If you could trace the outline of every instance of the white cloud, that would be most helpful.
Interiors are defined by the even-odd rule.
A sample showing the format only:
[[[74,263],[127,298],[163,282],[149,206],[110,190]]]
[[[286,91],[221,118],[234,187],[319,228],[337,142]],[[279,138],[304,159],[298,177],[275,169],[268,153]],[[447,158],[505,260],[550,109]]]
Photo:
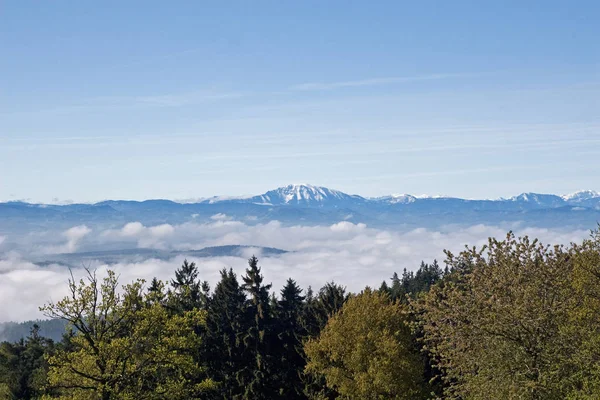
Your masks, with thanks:
[[[466,228],[448,227],[438,230],[420,228],[405,233],[370,228],[363,224],[355,224],[345,221],[328,226],[284,226],[276,220],[265,224],[247,225],[238,221],[219,221],[204,224],[192,223],[146,227],[140,223],[130,223],[119,229],[105,231],[95,236],[99,246],[128,243],[142,247],[162,248],[167,250],[198,249],[202,247],[235,244],[252,246],[243,250],[239,256],[191,259],[198,264],[201,279],[206,279],[214,286],[219,276],[219,269],[232,267],[240,275],[244,273],[247,258],[254,254],[259,256],[266,282],[273,282],[276,294],[289,276],[296,279],[304,289],[309,285],[318,288],[328,281],[334,280],[355,291],[367,285],[376,286],[396,272],[417,269],[422,259],[430,263],[435,257],[441,262],[444,258],[443,250],[448,249],[455,252],[462,250],[465,244],[482,246],[489,236],[501,238],[507,234],[504,227],[477,225]],[[0,263],[0,320],[22,320],[41,317],[37,307],[51,299],[56,300],[65,294],[69,271],[64,267],[53,265],[42,268],[14,255],[6,255]],[[110,265],[119,274],[122,284],[137,278],[150,279],[155,276],[164,280],[172,279],[173,271],[183,262],[183,255],[167,261],[151,259],[140,262]],[[513,228],[517,234],[539,238],[544,243],[567,243],[588,237],[589,231],[566,231],[518,227]],[[93,239],[88,229],[76,226],[63,234],[71,240],[77,241],[86,236],[86,242]],[[269,257],[260,254],[259,247],[275,247],[290,251],[282,255]],[[105,273],[108,266],[92,261],[91,266],[97,268],[100,274]],[[81,269],[74,272],[80,275]]]
[[[138,235],[142,232],[144,231],[145,227],[139,222],[132,222],[127,224],[123,227],[121,231],[121,235],[128,237],[134,237]]]
[[[150,248],[163,249],[169,246],[164,241],[174,234],[175,228],[169,224],[164,224],[148,227],[145,226],[141,223],[136,221],[125,224],[121,229],[117,230],[112,229],[102,232],[99,238],[101,242],[99,245],[103,243],[117,241],[123,245],[127,245],[128,241],[134,241],[137,247],[144,248]]]
[[[149,228],[150,235],[153,237],[165,237],[169,236],[173,234],[175,230],[175,228],[169,224],[161,224],[163,225],[154,226]]]
[[[217,213],[219,214],[212,215],[210,218],[215,221],[224,221],[231,220],[232,218],[223,213]]]
[[[59,245],[51,245],[42,247],[42,252],[47,254],[66,253],[72,253],[76,251],[82,239],[90,234],[93,231],[85,225],[78,225],[80,226],[75,226],[65,231],[60,235],[66,239],[66,243]]]

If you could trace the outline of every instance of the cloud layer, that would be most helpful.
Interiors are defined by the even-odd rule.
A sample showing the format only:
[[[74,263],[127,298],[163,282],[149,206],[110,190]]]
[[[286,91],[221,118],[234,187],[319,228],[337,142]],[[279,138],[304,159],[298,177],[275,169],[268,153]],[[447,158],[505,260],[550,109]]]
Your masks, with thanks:
[[[201,278],[215,285],[221,268],[232,268],[240,275],[244,273],[247,258],[253,254],[261,257],[258,247],[276,247],[290,252],[279,256],[262,257],[260,261],[266,281],[274,283],[274,288],[277,292],[289,276],[296,279],[303,288],[310,286],[318,288],[328,281],[334,280],[354,291],[362,289],[366,285],[376,286],[396,272],[416,269],[421,261],[444,260],[443,250],[460,251],[464,245],[483,245],[489,236],[502,237],[507,233],[504,227],[478,225],[467,228],[455,229],[448,227],[439,230],[417,229],[404,233],[370,228],[363,224],[355,224],[345,221],[327,226],[298,226],[286,227],[276,221],[252,226],[220,214],[207,224],[189,223],[174,225],[145,226],[138,222],[130,222],[120,228],[95,232],[84,226],[78,226],[56,235],[60,242],[44,247],[47,251],[72,252],[78,249],[129,248],[135,247],[168,250],[187,250],[219,245],[245,245],[257,247],[247,249],[238,257],[222,257],[191,259],[199,265]],[[63,265],[38,266],[29,260],[26,252],[21,250],[0,253],[0,321],[14,320],[19,321],[41,317],[38,307],[50,300],[56,300],[66,294],[69,272]],[[122,284],[137,278],[150,279],[155,276],[164,280],[172,279],[174,270],[184,261],[181,255],[167,261],[153,259],[132,263],[124,262],[109,266],[119,274]],[[567,243],[580,240],[588,235],[588,231],[564,231],[527,228],[515,229],[517,234],[536,237],[546,243]],[[98,269],[100,276],[110,267],[94,261],[91,266]],[[51,234],[46,233],[35,237],[47,239]],[[77,268],[74,273],[77,278],[83,271]]]

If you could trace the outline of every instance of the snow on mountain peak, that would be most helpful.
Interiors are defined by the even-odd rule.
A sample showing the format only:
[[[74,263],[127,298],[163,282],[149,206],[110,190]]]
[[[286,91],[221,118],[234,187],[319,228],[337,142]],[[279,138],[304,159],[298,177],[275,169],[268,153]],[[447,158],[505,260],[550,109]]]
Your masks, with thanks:
[[[599,198],[600,197],[600,193],[596,191],[592,190],[582,190],[573,193],[561,196],[565,201],[570,202],[575,202],[575,203],[584,201],[592,199]]]
[[[416,197],[409,194],[392,194],[392,195],[375,198],[377,200],[386,202],[390,204],[407,204],[415,202],[417,198]]]
[[[302,205],[317,204],[321,205],[327,202],[336,204],[351,199],[363,199],[359,196],[352,196],[336,190],[330,189],[324,187],[307,184],[290,184],[267,192],[260,196],[256,196],[257,202],[261,203],[274,205],[279,204],[291,204]]]

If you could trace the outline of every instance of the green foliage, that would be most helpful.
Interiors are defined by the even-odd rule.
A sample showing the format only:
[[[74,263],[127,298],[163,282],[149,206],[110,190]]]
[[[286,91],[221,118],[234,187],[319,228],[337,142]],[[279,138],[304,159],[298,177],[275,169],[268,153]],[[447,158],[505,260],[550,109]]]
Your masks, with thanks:
[[[421,397],[422,393],[421,379],[423,366],[417,349],[413,347],[406,309],[398,304],[392,303],[387,295],[366,289],[362,294],[351,297],[337,314],[332,316],[318,338],[310,340],[305,344],[305,350],[308,357],[307,371],[324,375],[328,386],[336,389],[344,399],[416,399]]]
[[[321,288],[315,297],[310,289],[306,298],[306,307],[303,318],[303,322],[304,326],[307,331],[309,336],[313,337],[318,335],[325,326],[329,318],[337,312],[343,305],[348,298],[345,287],[338,285],[334,282],[329,282]]]
[[[48,381],[49,386],[58,390],[62,399],[185,399],[194,398],[213,388],[213,382],[209,380],[190,385],[190,379],[202,372],[189,354],[191,349],[200,345],[199,338],[193,333],[193,327],[204,322],[204,311],[194,310],[173,316],[160,304],[148,302],[142,290],[143,280],[122,287],[120,294],[115,273],[109,270],[107,277],[101,283],[91,271],[86,281],[69,281],[70,295],[57,302],[46,305],[42,309],[49,317],[66,319],[76,333],[69,338],[68,349],[58,350],[47,359],[49,364]]]
[[[563,334],[573,308],[569,300],[573,259],[571,252],[559,246],[552,248],[526,238],[516,238],[510,233],[505,241],[490,239],[487,247],[467,249],[458,256],[448,253],[448,263],[453,270],[444,284],[434,287],[427,295],[413,303],[423,331],[425,348],[432,354],[438,367],[443,371],[447,387],[445,393],[447,398],[470,399],[564,399],[568,391],[565,385],[566,370],[572,353],[572,339]]]
[[[392,285],[389,289],[385,281],[384,281],[380,290],[389,293],[392,299],[407,303],[409,298],[413,298],[420,293],[427,292],[434,285],[442,279],[445,272],[441,269],[436,260],[431,264],[421,262],[419,269],[415,272],[409,272],[404,268],[402,278],[399,278],[398,274],[394,273],[391,279]]]
[[[216,286],[208,306],[206,322],[207,326],[205,340],[203,344],[203,352],[208,363],[208,373],[219,385],[219,398],[226,399],[240,399],[245,390],[244,381],[245,364],[243,338],[246,330],[247,322],[245,311],[246,298],[240,287],[236,277],[232,270],[222,269],[221,274],[221,280]]]
[[[563,366],[562,371],[570,378],[566,380],[566,398],[574,400],[595,400],[600,398],[600,259],[600,231],[593,231],[590,239],[585,241],[580,245],[574,245],[572,250],[573,264],[573,269],[570,281],[571,285],[566,294],[571,306],[568,324],[562,328],[566,340],[572,345],[569,352],[569,356]]]
[[[278,396],[283,399],[299,399],[304,398],[304,388],[303,371],[306,363],[303,348],[303,341],[307,334],[302,324],[302,317],[304,309],[304,301],[305,297],[301,295],[302,291],[291,277],[281,291],[281,299],[277,302],[275,332],[277,336],[277,347],[274,352],[276,372],[279,390]]]
[[[272,384],[273,364],[272,350],[274,340],[272,315],[269,292],[271,285],[263,285],[263,280],[257,258],[253,256],[248,261],[249,266],[246,270],[246,275],[242,278],[243,282],[242,287],[248,297],[246,308],[246,315],[248,324],[242,340],[244,345],[245,352],[244,356],[248,364],[244,383],[245,389],[243,398],[248,400],[257,399],[272,399],[276,392]]]
[[[22,339],[15,343],[4,342],[0,344],[0,399],[33,399],[38,398],[46,393],[45,385],[48,366],[44,357],[45,354],[53,353],[54,345],[52,341],[39,336],[39,326],[34,324],[30,334],[25,340]]]
[[[206,291],[208,291],[208,282],[200,282],[198,270],[195,263],[185,260],[179,269],[175,271],[175,278],[171,282],[171,286],[173,290],[170,294],[170,299],[169,306],[176,312],[181,312],[190,311],[196,309],[205,309],[207,305],[207,300]]]

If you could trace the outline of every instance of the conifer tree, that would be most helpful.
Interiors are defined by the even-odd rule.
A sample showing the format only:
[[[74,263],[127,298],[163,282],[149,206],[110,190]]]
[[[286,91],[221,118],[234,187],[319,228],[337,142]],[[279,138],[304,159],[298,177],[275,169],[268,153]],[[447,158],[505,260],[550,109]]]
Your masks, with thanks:
[[[394,272],[392,277],[391,280],[392,284],[390,289],[391,295],[391,299],[395,301],[396,300],[401,299],[402,296],[403,298],[403,292],[401,280],[396,272]]]
[[[171,298],[172,302],[171,306],[175,312],[180,312],[189,311],[203,308],[202,295],[202,283],[199,279],[198,275],[199,275],[195,262],[189,262],[185,259],[181,267],[175,271],[175,279],[171,280],[172,294]]]
[[[276,393],[272,385],[271,368],[273,362],[271,352],[274,342],[272,334],[272,323],[269,293],[270,285],[263,285],[263,280],[257,258],[253,256],[248,261],[248,267],[243,278],[242,288],[248,294],[246,313],[249,323],[243,339],[246,359],[248,361],[249,377],[243,399],[251,400],[258,399],[272,399]]]
[[[303,372],[305,364],[305,360],[302,342],[306,334],[301,321],[305,297],[301,295],[302,291],[293,279],[289,278],[281,292],[281,298],[277,305],[277,337],[279,345],[277,352],[277,366],[279,381],[279,396],[284,399],[301,399],[305,398],[303,391]]]
[[[379,290],[378,288],[378,290],[379,292],[387,294],[391,296],[391,290],[387,284],[385,280],[381,283]]]
[[[150,305],[155,303],[164,305],[166,299],[166,295],[164,291],[164,283],[155,277],[151,281],[150,287],[149,285],[148,290],[147,298]]]
[[[206,322],[207,330],[204,353],[208,361],[209,373],[219,384],[220,399],[241,399],[244,392],[246,381],[244,375],[245,370],[243,336],[247,329],[247,321],[245,313],[245,296],[232,269],[220,271],[221,279],[216,286],[208,306]]]
[[[308,295],[305,310],[305,314],[303,318],[307,332],[311,336],[317,336],[326,324],[329,317],[335,314],[341,308],[348,297],[345,287],[339,285],[334,282],[329,282],[319,290],[318,295],[313,297],[311,290],[309,297]]]
[[[10,343],[6,342],[0,343],[0,399],[22,399],[26,400],[39,398],[44,394],[51,394],[45,388],[48,365],[44,355],[52,353],[55,344],[50,340],[44,338],[39,335],[39,326],[35,323],[28,337],[15,343]]]

